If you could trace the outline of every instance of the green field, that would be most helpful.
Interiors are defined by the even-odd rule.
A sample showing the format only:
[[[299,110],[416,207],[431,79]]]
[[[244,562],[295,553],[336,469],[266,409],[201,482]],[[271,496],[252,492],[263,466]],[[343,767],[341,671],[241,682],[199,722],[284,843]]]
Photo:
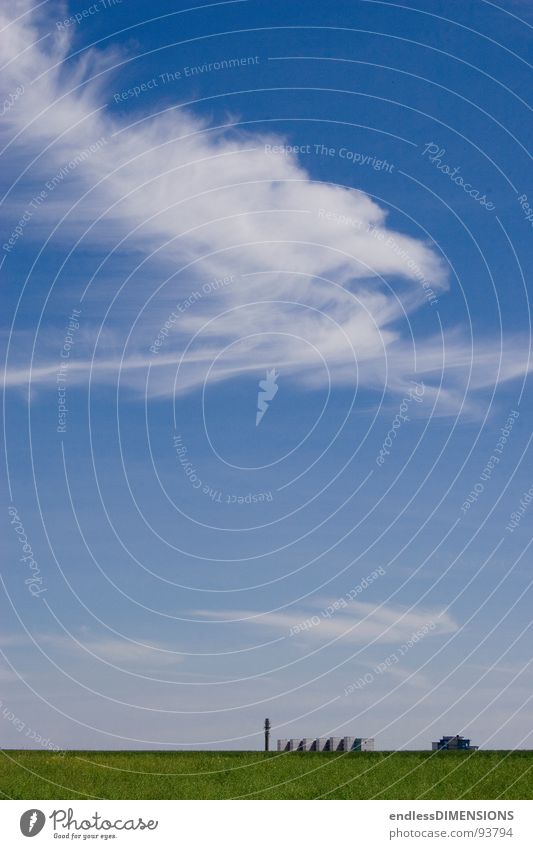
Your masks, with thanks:
[[[4,798],[23,799],[151,799],[314,799],[322,797],[338,799],[533,799],[533,751],[508,752],[488,751],[469,753],[443,752],[386,752],[341,754],[319,753],[205,752],[101,752],[81,751],[62,753],[16,751],[1,752],[0,790]]]

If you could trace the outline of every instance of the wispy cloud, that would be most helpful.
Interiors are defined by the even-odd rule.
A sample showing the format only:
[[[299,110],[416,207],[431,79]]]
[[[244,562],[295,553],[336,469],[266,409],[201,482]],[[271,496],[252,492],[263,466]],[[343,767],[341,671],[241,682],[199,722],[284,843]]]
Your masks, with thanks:
[[[78,660],[87,659],[91,656],[96,660],[101,659],[110,663],[124,663],[135,667],[150,668],[164,666],[172,666],[182,662],[183,658],[179,653],[159,643],[148,645],[134,640],[102,637],[88,638],[84,637],[72,639],[66,636],[49,634],[40,636],[40,641],[45,644],[50,645],[61,651],[76,656]]]
[[[0,13],[0,27],[5,27],[0,49],[2,98],[21,83],[25,91],[5,116],[0,138],[6,148],[2,158],[7,174],[24,172],[3,205],[4,231],[19,219],[34,192],[100,138],[106,142],[88,156],[47,196],[14,249],[33,239],[42,241],[61,220],[55,239],[72,247],[80,237],[82,249],[101,257],[105,288],[95,282],[86,300],[93,312],[95,340],[104,304],[125,283],[118,309],[110,314],[105,334],[90,354],[80,350],[69,371],[70,383],[92,381],[120,383],[136,392],[159,397],[200,388],[209,372],[210,381],[226,381],[247,371],[283,366],[284,375],[306,388],[325,382],[329,374],[316,364],[323,358],[333,382],[402,392],[414,373],[428,378],[427,399],[438,396],[438,412],[455,412],[462,402],[470,372],[474,392],[526,373],[526,340],[508,336],[500,365],[500,353],[491,340],[477,340],[474,350],[461,330],[412,339],[406,321],[418,309],[431,310],[421,279],[427,280],[436,296],[444,295],[449,285],[447,265],[426,237],[414,238],[389,228],[386,211],[363,192],[313,181],[294,155],[271,152],[271,145],[283,144],[284,138],[230,127],[214,128],[185,108],[171,108],[153,116],[117,117],[109,107],[115,78],[125,57],[116,49],[89,49],[70,59],[70,35],[53,30],[43,10],[18,17],[30,7],[20,0]],[[33,384],[53,382],[57,365],[45,324],[31,374]],[[150,345],[170,311],[196,290],[201,294],[191,309],[183,310],[158,355],[149,352]],[[30,378],[29,362],[15,355],[8,368],[7,386],[23,386]],[[201,283],[233,275],[233,283],[202,296]],[[115,271],[109,252],[123,261],[120,272]],[[226,348],[226,352],[213,367],[213,357]],[[109,356],[110,339],[117,354]],[[87,332],[92,316],[84,316]]]
[[[102,660],[110,664],[123,664],[144,669],[156,667],[177,665],[183,661],[183,656],[171,648],[161,643],[153,641],[149,644],[141,640],[86,634],[70,636],[66,634],[49,632],[40,632],[34,635],[35,643],[47,650],[52,649],[62,655],[73,657],[79,662],[91,660]],[[28,649],[33,644],[30,635],[19,634],[17,635],[5,635],[0,640],[0,647],[19,649]]]
[[[411,610],[399,606],[381,605],[354,601],[346,608],[327,617],[320,615],[320,609],[297,609],[263,613],[251,610],[197,611],[197,615],[210,619],[230,621],[238,621],[242,627],[272,629],[280,636],[288,636],[299,624],[309,622],[309,626],[298,631],[298,640],[324,643],[334,639],[363,645],[372,642],[390,644],[400,643],[409,638],[412,634],[430,623],[434,623],[434,627],[428,633],[435,635],[443,635],[456,632],[460,626],[449,613],[429,608],[418,608]]]

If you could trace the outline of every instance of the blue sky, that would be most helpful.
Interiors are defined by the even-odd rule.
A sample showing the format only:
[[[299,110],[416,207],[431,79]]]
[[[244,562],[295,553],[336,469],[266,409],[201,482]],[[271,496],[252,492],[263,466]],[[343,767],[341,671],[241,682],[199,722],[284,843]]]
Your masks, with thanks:
[[[1,11],[2,119],[1,278],[5,383],[1,744],[19,748],[39,744],[82,748],[170,747],[258,748],[264,716],[271,717],[274,736],[374,735],[378,748],[425,748],[442,734],[465,733],[486,748],[531,747],[531,476],[530,279],[533,194],[528,150],[530,14],[526,3],[288,3],[28,3],[22,0]]]

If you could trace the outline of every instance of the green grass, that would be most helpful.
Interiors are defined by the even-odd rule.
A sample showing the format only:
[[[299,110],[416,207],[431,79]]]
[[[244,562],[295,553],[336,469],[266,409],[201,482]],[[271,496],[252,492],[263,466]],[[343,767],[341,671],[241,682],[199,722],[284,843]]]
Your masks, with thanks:
[[[18,799],[77,799],[90,798],[113,799],[233,799],[242,797],[258,799],[314,799],[319,797],[339,799],[533,799],[533,751],[490,751],[470,753],[438,752],[387,752],[339,754],[321,753],[205,752],[102,752],[78,751],[61,754],[41,751],[3,751],[0,769],[0,790],[4,797]]]

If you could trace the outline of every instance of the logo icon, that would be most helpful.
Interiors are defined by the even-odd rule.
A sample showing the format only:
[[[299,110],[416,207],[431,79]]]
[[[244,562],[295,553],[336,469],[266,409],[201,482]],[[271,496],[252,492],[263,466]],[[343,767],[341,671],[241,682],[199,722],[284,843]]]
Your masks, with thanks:
[[[266,379],[259,381],[259,390],[257,400],[256,427],[259,425],[271,402],[278,391],[277,379],[280,375],[274,368],[266,371]]]
[[[41,811],[37,809],[30,809],[23,813],[20,819],[20,828],[23,835],[27,837],[32,837],[36,835],[41,831],[45,824],[46,820],[45,814]]]

